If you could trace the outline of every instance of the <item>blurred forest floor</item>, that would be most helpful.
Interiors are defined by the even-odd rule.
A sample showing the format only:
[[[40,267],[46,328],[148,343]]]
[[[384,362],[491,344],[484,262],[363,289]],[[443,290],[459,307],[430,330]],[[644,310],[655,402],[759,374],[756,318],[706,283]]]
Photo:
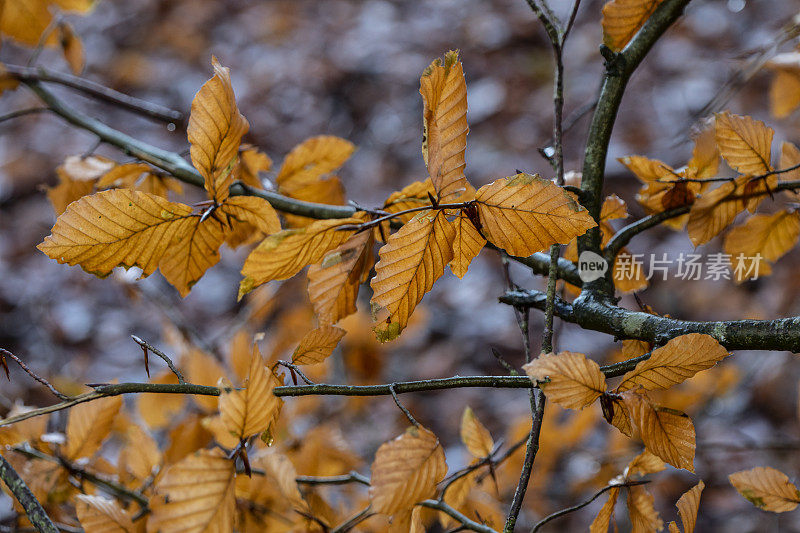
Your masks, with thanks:
[[[551,55],[542,30],[523,0],[323,1],[102,0],[88,17],[70,17],[86,47],[86,77],[118,90],[188,113],[192,96],[210,75],[212,53],[231,69],[239,107],[252,126],[245,140],[263,149],[277,165],[294,145],[311,136],[332,133],[354,142],[359,149],[339,174],[351,199],[365,206],[379,206],[387,195],[422,177],[420,72],[448,49],[460,48],[468,85],[469,125],[466,174],[476,187],[519,170],[550,175],[547,162],[536,152],[550,139],[552,114]],[[42,187],[56,184],[55,168],[67,157],[92,149],[94,138],[45,113],[0,123],[0,343],[67,390],[77,390],[80,383],[145,379],[140,348],[129,339],[132,333],[174,354],[182,337],[217,355],[225,354],[236,331],[265,332],[265,354],[291,347],[312,325],[302,279],[271,286],[238,304],[235,297],[246,250],[228,251],[183,300],[157,274],[140,282],[121,272],[104,281],[50,260],[36,249],[56,219]],[[623,102],[610,150],[606,188],[626,200],[633,220],[644,215],[634,199],[638,183],[615,158],[638,153],[680,167],[690,156],[689,132],[698,112],[753,53],[771,45],[800,7],[794,1],[696,1],[658,44],[634,76]],[[691,381],[671,396],[673,408],[708,397],[689,410],[698,432],[697,474],[706,481],[699,531],[800,531],[797,515],[767,515],[756,510],[727,483],[728,473],[762,464],[800,474],[797,398],[800,364],[788,353],[740,352],[715,369]],[[362,291],[361,312],[342,324],[349,332],[331,364],[316,377],[329,382],[373,383],[459,375],[506,373],[490,353],[493,346],[512,364],[522,363],[521,339],[511,309],[496,302],[505,285],[498,255],[486,249],[462,281],[447,273],[423,302],[413,326],[397,341],[381,346],[370,337],[367,295]],[[635,452],[593,413],[591,424],[552,405],[537,464],[526,511],[529,521],[579,501],[617,474]],[[689,319],[770,318],[800,314],[800,255],[796,249],[775,265],[773,276],[736,286],[729,281],[654,280],[639,298],[659,313]],[[457,390],[404,396],[405,405],[443,440],[452,471],[469,460],[458,442],[458,420],[468,403],[496,437],[511,443],[530,427],[525,391]],[[297,438],[335,414],[343,440],[368,464],[378,444],[395,435],[406,422],[389,398],[359,399],[323,398],[296,402]],[[583,1],[566,53],[567,117],[595,99],[602,70],[600,1]],[[188,148],[184,130],[169,131],[165,126],[54,87],[59,96],[129,134],[180,153]],[[768,72],[758,73],[724,106],[735,113],[752,115],[776,128],[776,140],[800,141],[800,116],[774,121],[768,115]],[[621,346],[606,336],[559,324],[556,334],[557,349],[582,352],[599,361],[610,360]],[[686,234],[660,229],[636,238],[629,248],[635,253],[676,255],[694,251]],[[14,367],[10,381],[0,384],[0,413],[20,399],[30,406],[51,403],[45,391]],[[692,482],[688,473],[669,469],[650,485],[660,512],[674,516],[673,502]],[[568,170],[580,170],[587,120],[584,116],[568,132],[565,145]],[[553,524],[552,528],[584,529],[602,504],[602,500]],[[0,114],[37,104],[35,97],[22,88],[0,99]],[[6,63],[25,64],[31,51],[4,43],[0,57]],[[515,266],[510,273],[518,285],[541,288],[544,281]],[[46,49],[38,64],[67,69],[57,51]],[[500,482],[515,485],[519,462],[511,461]],[[542,316],[534,314],[532,342],[539,344]],[[102,145],[95,152],[124,162],[126,157]],[[706,254],[721,251],[719,237],[696,252]],[[627,295],[621,303],[633,309],[638,304]]]

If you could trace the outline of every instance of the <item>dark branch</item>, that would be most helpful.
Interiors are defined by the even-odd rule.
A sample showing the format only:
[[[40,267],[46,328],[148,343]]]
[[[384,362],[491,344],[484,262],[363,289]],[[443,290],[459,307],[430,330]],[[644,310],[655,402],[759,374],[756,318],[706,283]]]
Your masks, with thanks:
[[[39,532],[44,533],[58,533],[58,530],[44,510],[40,503],[35,497],[25,483],[4,457],[0,454],[0,477],[6,485],[13,496],[21,505],[30,521]]]
[[[679,18],[689,0],[664,0],[621,53],[616,54],[606,49],[607,63],[601,91],[588,134],[588,140],[585,151],[581,188],[584,192],[581,199],[584,206],[595,219],[599,220],[607,152],[617,114],[628,80],[649,51],[669,26]],[[579,253],[588,250],[601,253],[601,235],[598,227],[590,229],[584,236],[578,238]],[[613,293],[613,286],[609,274],[607,278],[602,278],[586,286],[591,291],[597,290],[609,297]]]
[[[800,352],[800,317],[792,317],[769,320],[693,321],[674,319],[625,309],[608,303],[585,292],[571,304],[559,299],[555,308],[556,315],[564,320],[575,323],[583,328],[609,334],[621,339],[637,339],[661,345],[676,336],[692,333],[704,333],[713,337],[729,350],[766,350]],[[528,291],[519,290],[508,292],[500,298],[501,302],[516,306],[527,306],[543,310],[545,306],[545,295],[540,291]]]
[[[161,121],[182,126],[185,119],[181,112],[153,103],[142,100],[119,92],[86,79],[54,71],[50,71],[40,67],[28,67],[13,65],[5,65],[5,75],[27,84],[39,82],[54,83],[71,88],[95,99],[109,103],[143,116]]]

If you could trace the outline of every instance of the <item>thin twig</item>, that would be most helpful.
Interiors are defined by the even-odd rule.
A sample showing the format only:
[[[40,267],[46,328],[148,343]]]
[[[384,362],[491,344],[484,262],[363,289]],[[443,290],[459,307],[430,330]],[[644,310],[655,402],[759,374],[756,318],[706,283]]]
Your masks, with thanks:
[[[49,112],[51,109],[44,107],[33,107],[14,111],[4,115],[0,116],[0,123],[20,117],[26,116],[34,114],[38,114],[44,112]]]
[[[395,390],[395,385],[390,383],[389,387],[389,391],[397,407],[401,410],[412,425],[418,428],[420,427],[419,422],[415,419],[408,409],[403,406],[399,399]]]
[[[463,529],[474,531],[481,533],[497,533],[497,531],[488,526],[481,524],[470,519],[443,501],[433,500],[426,500],[417,504],[418,505],[429,508],[438,510],[446,514],[460,523]]]
[[[27,367],[27,365],[18,357],[6,349],[0,348],[0,354],[8,357],[12,359],[29,375],[38,382],[48,388],[52,394],[62,400],[66,400],[70,397],[59,391],[45,379],[39,376]]]
[[[359,512],[349,519],[344,523],[330,531],[332,533],[345,533],[351,530],[357,525],[375,514],[371,509],[371,506],[368,506]]]
[[[566,508],[551,514],[541,520],[532,528],[531,533],[535,533],[539,531],[542,526],[555,519],[578,510],[589,505],[604,493],[614,488],[627,487],[635,486],[650,483],[646,480],[642,480],[638,481],[627,481],[623,483],[616,483],[610,484],[598,491],[589,499],[581,503],[568,508]]]
[[[525,456],[519,482],[516,488],[504,528],[504,533],[511,533],[514,531],[524,498],[532,471],[534,461],[539,449],[539,438],[543,419],[545,403],[545,398],[540,389],[531,392],[532,416],[532,421],[531,430],[528,437]]]
[[[309,378],[305,374],[297,365],[287,361],[280,360],[275,363],[274,368],[279,365],[289,369],[293,372],[300,376],[301,379],[308,385],[312,385],[316,384]]]
[[[57,464],[61,466],[71,475],[100,487],[122,498],[134,501],[143,508],[148,508],[148,498],[139,492],[130,489],[114,481],[106,479],[97,474],[88,471],[59,456],[53,456],[30,447],[26,445],[12,448],[16,453],[19,453],[29,458],[42,460]]]
[[[352,470],[350,473],[344,475],[319,477],[313,476],[297,476],[295,479],[297,483],[308,485],[336,485],[354,483],[358,483],[363,485],[370,486],[370,480],[365,476]]]
[[[119,384],[104,384],[95,386],[93,391],[70,397],[65,401],[49,406],[30,410],[0,420],[0,427],[13,424],[31,418],[70,408],[76,405],[106,397],[137,393],[182,394],[220,396],[220,389],[215,387],[191,384],[128,383],[127,383]]]
[[[178,379],[179,384],[186,384],[186,382],[183,375],[174,364],[170,357],[136,335],[132,335],[130,337],[146,351],[148,350],[156,355],[166,362],[169,368]]]

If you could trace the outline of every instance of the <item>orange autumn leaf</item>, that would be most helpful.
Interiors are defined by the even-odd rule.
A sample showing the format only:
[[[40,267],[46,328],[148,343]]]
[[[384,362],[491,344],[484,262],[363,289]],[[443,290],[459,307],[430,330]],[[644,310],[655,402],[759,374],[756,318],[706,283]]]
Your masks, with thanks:
[[[76,498],[76,512],[79,521],[84,530],[96,533],[132,533],[136,532],[131,516],[114,501],[100,496],[78,494]]]
[[[571,409],[581,409],[593,402],[605,392],[605,377],[596,362],[587,358],[583,354],[572,352],[561,352],[557,354],[544,354],[522,367],[534,383],[538,384],[547,397],[563,407]]]
[[[444,453],[437,437],[427,429],[420,427],[409,427],[404,434],[387,443],[382,444],[377,451],[371,467],[371,483],[369,491],[372,510],[377,513],[392,515],[400,511],[410,510],[416,503],[431,497],[435,494],[436,486],[444,477],[447,471]]]
[[[627,397],[626,404],[630,411],[633,426],[648,450],[668,463],[678,468],[684,468],[692,472],[694,471],[695,439],[695,431],[691,419],[684,413],[670,409],[652,405],[648,399],[637,394]]]
[[[223,425],[231,435],[242,441],[253,435],[266,431],[277,418],[280,412],[282,400],[274,395],[272,391],[279,383],[273,373],[267,371],[257,345],[253,344],[252,353],[248,376],[244,389],[223,389],[219,401],[219,408]]]
[[[422,181],[416,181],[407,186],[402,189],[391,194],[384,203],[383,210],[389,213],[396,213],[407,210],[431,205],[430,196],[435,195],[436,191],[430,177]],[[416,213],[406,213],[395,218],[405,223],[415,217]]]
[[[122,396],[115,396],[96,400],[78,405],[70,410],[66,431],[66,445],[63,452],[65,457],[70,460],[92,456],[100,447],[110,432],[114,421],[122,405]]]
[[[305,365],[316,364],[322,362],[329,357],[340,341],[347,332],[339,327],[326,325],[315,329],[306,334],[302,339],[292,355],[292,363],[300,365]]]
[[[274,208],[265,200],[261,198],[252,196],[235,196],[227,199],[219,208],[223,214],[227,216],[234,226],[237,224],[249,224],[261,232],[267,235],[279,232],[281,230],[280,221]]]
[[[771,59],[765,66],[775,72],[770,87],[769,101],[772,115],[777,118],[784,118],[791,114],[800,104],[800,52],[795,51],[787,53],[778,54]]]
[[[630,533],[651,533],[654,531],[660,531],[663,527],[663,522],[660,517],[654,506],[654,497],[642,486],[633,486],[628,488],[627,507],[632,528]]]
[[[267,154],[261,151],[256,146],[245,144],[240,147],[239,160],[239,179],[244,183],[252,187],[263,189],[263,185],[259,176],[259,172],[268,172],[272,167],[272,160]]]
[[[335,324],[340,320],[356,312],[356,301],[360,285],[365,282],[374,263],[373,247],[374,243],[373,232],[365,231],[354,235],[338,247],[328,253],[320,263],[311,266],[308,272],[308,294],[320,324]]]
[[[638,363],[635,368],[624,375],[616,391],[625,391],[640,386],[648,390],[666,389],[680,383],[693,376],[698,372],[710,368],[730,354],[717,340],[708,335],[695,333],[674,337],[665,345],[653,351],[650,358]]]
[[[204,220],[200,217],[188,217],[184,219],[180,235],[167,247],[159,264],[162,275],[176,288],[182,297],[187,296],[194,285],[204,274],[211,267],[218,263],[220,259],[219,249],[224,239],[224,232],[218,221],[211,218]]]
[[[745,202],[741,197],[749,176],[741,176],[732,181],[726,182],[715,189],[702,195],[691,207],[687,229],[690,240],[695,247],[706,243],[730,225],[739,213],[745,209]]]
[[[443,275],[445,266],[453,259],[452,243],[455,231],[452,223],[448,221],[443,210],[425,211],[407,223],[397,232],[391,235],[384,246],[379,250],[380,260],[375,266],[376,275],[371,282],[373,292],[372,305],[380,313],[377,317],[378,323],[375,328],[378,339],[384,342],[396,338],[406,326],[413,310],[431,288],[436,280]]]
[[[783,210],[772,214],[758,214],[751,217],[743,224],[734,228],[727,234],[724,244],[725,252],[731,256],[731,261],[738,281],[743,281],[746,277],[761,276],[768,273],[769,263],[773,263],[795,246],[800,236],[800,214],[795,211]],[[749,262],[740,269],[735,269],[739,260]],[[759,269],[749,268],[750,263],[759,262]]]
[[[455,229],[455,234],[453,242],[453,258],[450,263],[451,271],[459,278],[463,278],[471,262],[480,252],[486,243],[485,239],[462,209],[452,222]]]
[[[732,168],[743,174],[754,175],[760,175],[771,171],[771,147],[774,130],[766,126],[763,122],[755,120],[748,116],[734,115],[726,112],[716,114],[716,141],[721,155]]]
[[[524,257],[543,250],[556,243],[564,244],[597,225],[585,209],[572,199],[564,190],[548,180],[530,174],[518,174],[512,177],[501,179],[482,187],[476,192],[475,201],[480,220],[482,233],[491,242],[514,256]]]
[[[621,51],[639,30],[660,4],[664,0],[612,0],[605,4],[602,10],[603,15],[602,24],[605,45],[615,51]]]
[[[233,178],[233,167],[237,159],[242,136],[249,130],[249,124],[238,110],[228,68],[222,66],[215,57],[211,59],[215,75],[203,85],[193,99],[187,132],[192,163],[204,178],[204,186],[210,197],[217,203],[222,203],[228,198],[230,185]]]
[[[147,521],[147,533],[155,533],[161,531],[180,531],[188,533],[233,533],[235,505],[234,481],[235,477],[234,462],[226,458],[221,450],[202,450],[190,455],[170,467],[155,485],[155,494],[150,501],[151,514]]]
[[[186,369],[186,375],[187,381],[196,384],[210,386],[216,386],[221,378],[225,377],[226,373],[225,369],[217,359],[203,351],[196,348],[192,348],[184,354],[182,362]],[[215,396],[197,395],[193,395],[192,399],[203,411],[210,412],[217,411],[219,399]]]
[[[608,533],[609,526],[614,513],[615,506],[619,495],[620,489],[619,487],[615,487],[608,490],[608,498],[598,513],[590,526],[590,533]]]
[[[758,508],[775,513],[780,513],[794,510],[800,502],[800,491],[791,483],[786,475],[779,471],[770,467],[757,467],[752,469],[734,473],[729,476],[729,481],[740,494]]]
[[[84,49],[81,41],[79,37],[75,32],[73,27],[69,23],[63,22],[58,25],[59,43],[62,49],[63,55],[73,74],[80,75],[84,68],[85,64]]]
[[[186,396],[181,394],[143,394],[137,396],[136,401],[137,412],[144,422],[152,429],[162,429],[168,426],[183,409],[187,401]],[[178,384],[177,378],[170,370],[166,370],[150,379],[150,383],[167,384]]]
[[[477,418],[471,408],[468,405],[464,410],[462,415],[460,427],[460,434],[461,440],[469,452],[476,458],[481,458],[488,457],[491,453],[494,447],[494,442],[489,432],[483,424]]]
[[[276,179],[278,185],[285,194],[291,195],[295,191],[303,187],[314,183],[321,177],[339,168],[348,160],[355,150],[355,145],[344,139],[333,136],[317,136],[306,140],[292,149],[285,159]]]
[[[693,533],[695,529],[701,494],[705,486],[704,482],[700,480],[697,485],[688,490],[681,496],[676,504],[683,528],[683,533]],[[670,533],[676,533],[679,531],[675,522],[670,522],[669,527]]]
[[[433,185],[441,203],[449,203],[466,188],[466,179],[464,175],[465,161],[466,139],[469,130],[466,119],[467,109],[467,93],[463,70],[458,51],[448,51],[443,60],[437,58],[425,70],[420,80],[420,93],[423,99],[423,136],[422,153]]]
[[[159,266],[167,279],[185,296],[205,271],[219,260],[218,249],[222,242],[223,233],[217,221],[210,219],[203,221],[187,205],[170,202],[156,195],[125,189],[113,189],[86,196],[71,204],[57,220],[50,235],[37,247],[45,254],[61,263],[81,266],[85,271],[104,278],[117,266],[141,268],[143,277],[149,275]]]
[[[320,262],[328,252],[336,248],[347,240],[356,231],[352,230],[339,230],[339,226],[359,224],[364,221],[360,218],[319,220],[303,228],[282,231],[269,236],[256,247],[246,259],[242,269],[243,278],[239,290],[239,298],[261,284],[271,281],[291,278],[308,265]]]

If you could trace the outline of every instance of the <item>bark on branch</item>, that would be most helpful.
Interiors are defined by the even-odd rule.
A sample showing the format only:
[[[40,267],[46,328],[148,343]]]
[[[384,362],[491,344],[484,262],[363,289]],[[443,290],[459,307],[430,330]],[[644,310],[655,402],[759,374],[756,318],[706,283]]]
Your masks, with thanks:
[[[586,291],[572,303],[559,299],[554,312],[562,319],[577,324],[583,328],[609,334],[621,339],[636,339],[650,342],[660,345],[677,336],[692,333],[704,333],[713,337],[729,350],[764,350],[800,352],[800,316],[768,320],[698,321],[679,320],[625,309],[609,303],[604,299]],[[509,305],[524,306],[544,310],[546,296],[540,291],[507,291],[499,300]]]

